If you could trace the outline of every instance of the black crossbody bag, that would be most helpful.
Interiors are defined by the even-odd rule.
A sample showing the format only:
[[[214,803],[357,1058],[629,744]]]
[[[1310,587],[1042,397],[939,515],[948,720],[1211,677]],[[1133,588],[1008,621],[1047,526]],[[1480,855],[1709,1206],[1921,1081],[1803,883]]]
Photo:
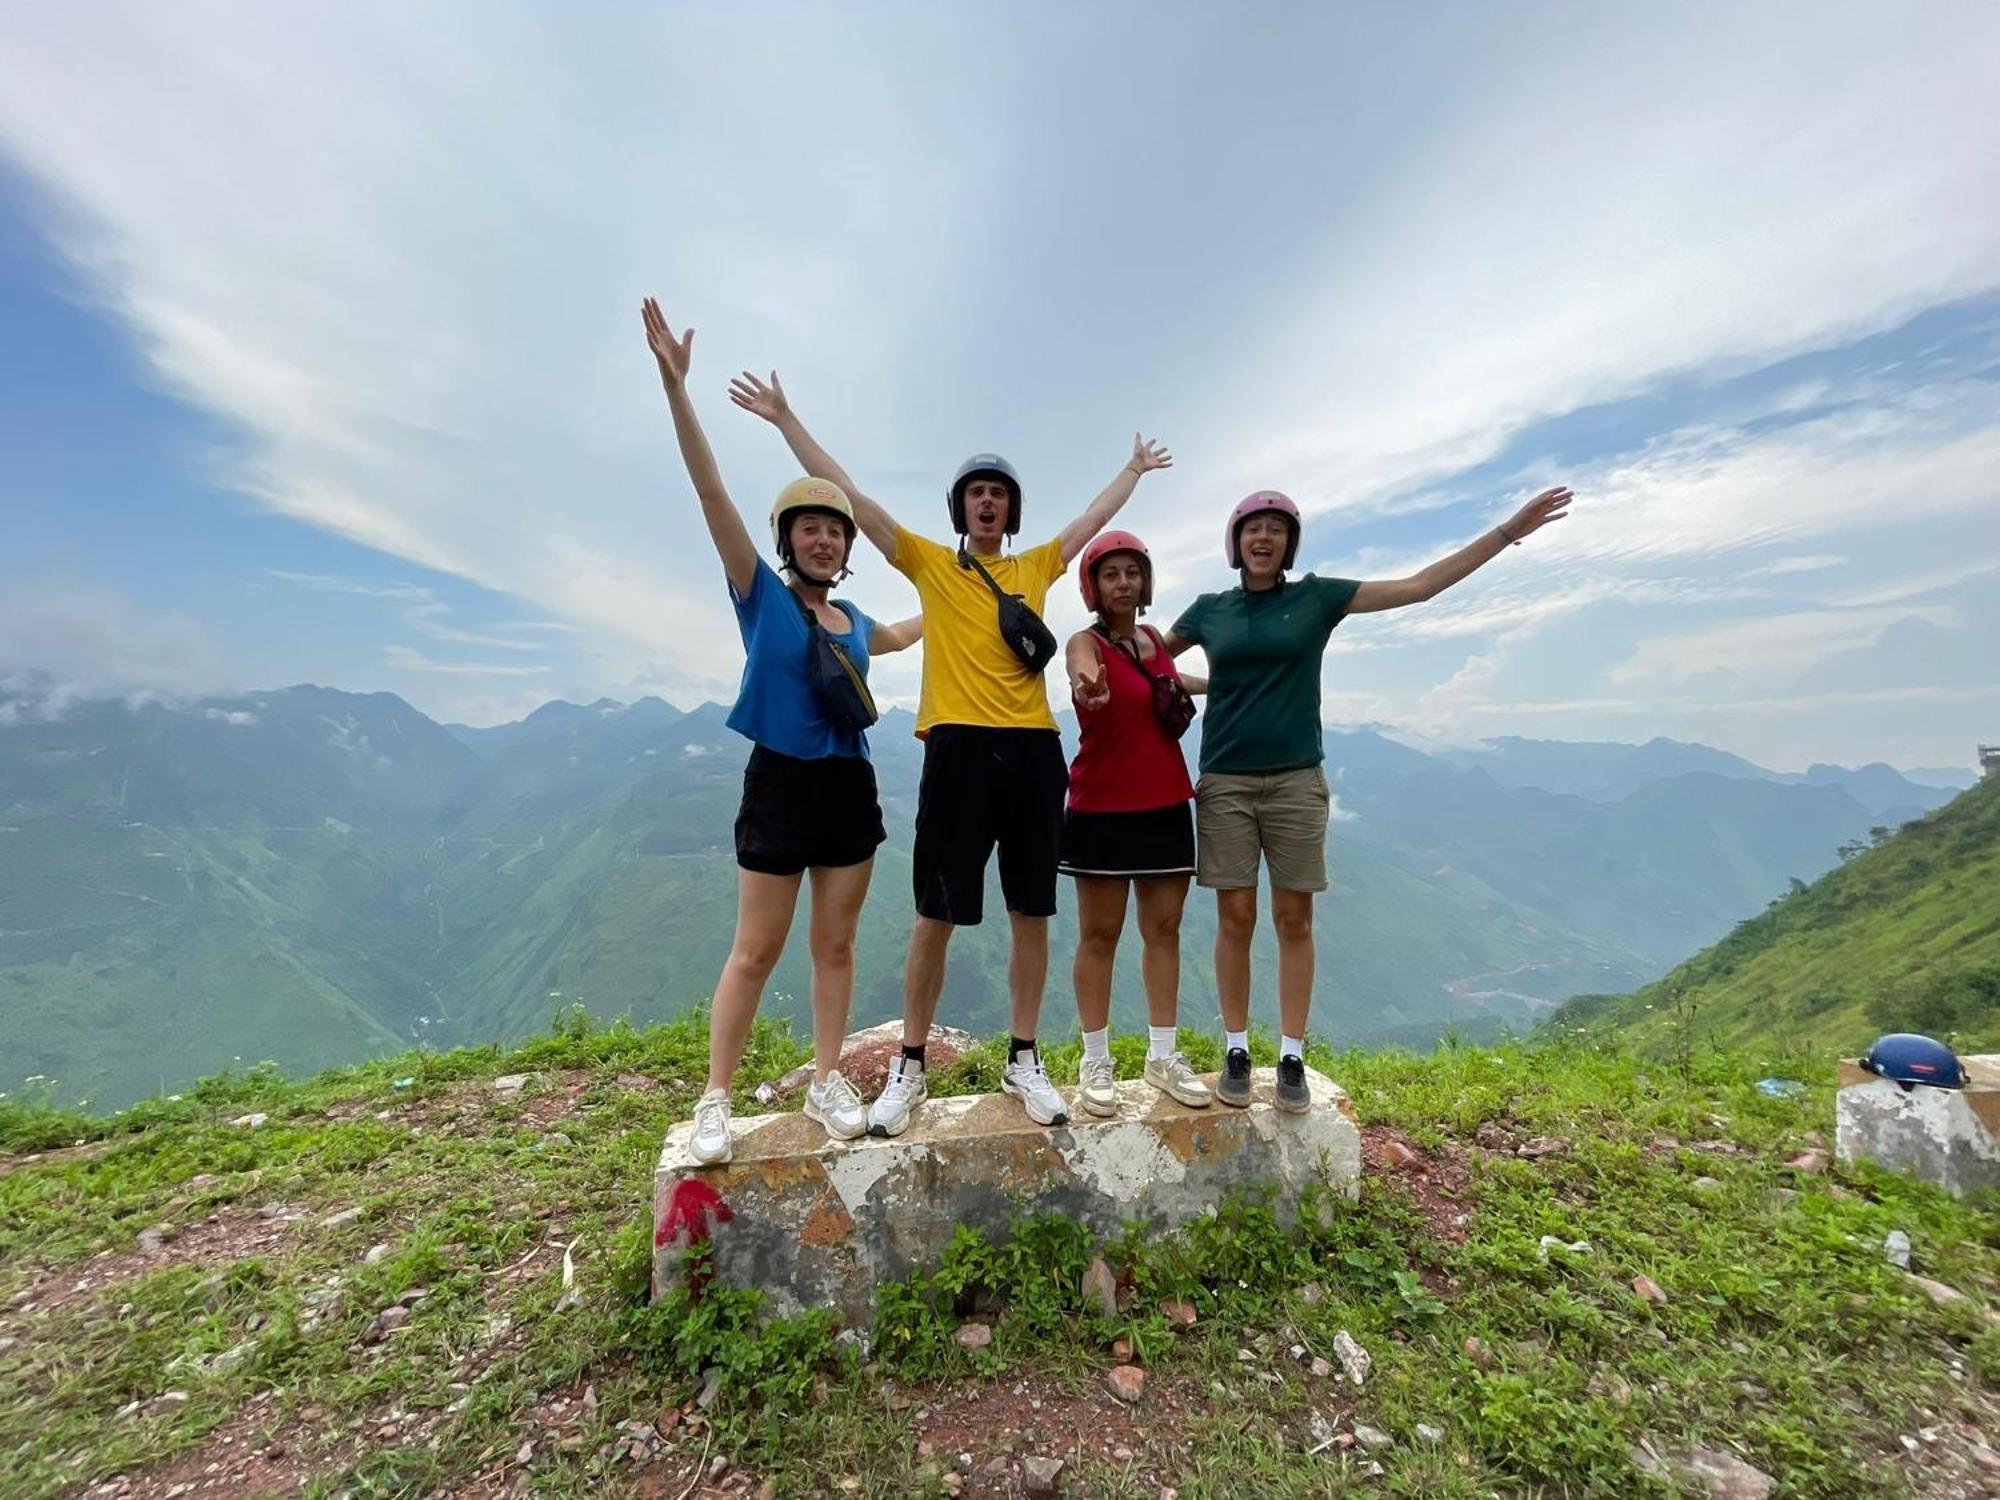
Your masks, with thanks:
[[[1152,711],[1162,730],[1173,740],[1181,740],[1196,715],[1196,706],[1191,695],[1176,674],[1160,675],[1147,668],[1134,642],[1120,640],[1099,624],[1091,629],[1128,657],[1150,684]],[[1157,651],[1164,654],[1165,646],[1157,631],[1143,626],[1152,637]]]
[[[830,723],[836,730],[859,733],[875,723],[880,715],[865,678],[856,666],[845,648],[828,633],[813,611],[795,592],[792,596],[804,619],[808,636],[806,674]]]
[[[961,547],[958,553],[959,565],[976,571],[996,598],[999,631],[1005,644],[1031,673],[1041,673],[1058,651],[1056,639],[1039,615],[1025,601],[1024,596],[1005,592],[975,557]]]

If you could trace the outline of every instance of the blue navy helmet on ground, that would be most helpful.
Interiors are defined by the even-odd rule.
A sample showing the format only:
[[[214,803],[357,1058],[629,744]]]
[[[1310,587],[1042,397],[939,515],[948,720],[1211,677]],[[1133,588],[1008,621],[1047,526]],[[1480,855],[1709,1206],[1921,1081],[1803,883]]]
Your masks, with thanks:
[[[967,485],[973,477],[992,476],[1004,480],[1012,494],[1004,533],[1011,536],[1018,533],[1021,521],[1022,491],[1019,477],[1009,462],[997,454],[981,453],[969,458],[958,469],[948,490],[948,503],[953,532],[961,537],[967,534],[964,492]]]
[[[1962,1088],[1966,1077],[1955,1053],[1946,1045],[1930,1037],[1911,1033],[1892,1033],[1878,1038],[1862,1061],[1862,1066],[1882,1077],[1905,1085],[1925,1084],[1949,1088]]]

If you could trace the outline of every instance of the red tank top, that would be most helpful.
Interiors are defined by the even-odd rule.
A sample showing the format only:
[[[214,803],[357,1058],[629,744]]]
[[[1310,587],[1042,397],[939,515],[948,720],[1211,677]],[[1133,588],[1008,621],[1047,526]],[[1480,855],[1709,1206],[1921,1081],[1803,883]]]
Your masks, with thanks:
[[[1080,734],[1079,747],[1070,771],[1069,808],[1081,813],[1115,813],[1149,811],[1186,802],[1194,792],[1179,744],[1162,729],[1153,711],[1149,676],[1179,676],[1158,632],[1144,626],[1156,649],[1143,670],[1124,650],[1098,635],[1096,640],[1105,668],[1110,701],[1098,709],[1077,708]]]

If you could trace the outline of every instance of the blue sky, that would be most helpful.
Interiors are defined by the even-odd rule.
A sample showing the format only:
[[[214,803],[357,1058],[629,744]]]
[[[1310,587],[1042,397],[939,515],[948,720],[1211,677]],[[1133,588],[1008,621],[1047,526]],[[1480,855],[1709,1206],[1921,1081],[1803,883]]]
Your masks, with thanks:
[[[872,491],[914,526],[942,531],[941,483],[967,451],[998,448],[1027,474],[1029,534],[1053,530],[1118,469],[1137,426],[1172,446],[1178,467],[1146,481],[1124,520],[1155,548],[1163,609],[1224,583],[1220,518],[1242,492],[1275,484],[1308,509],[1307,565],[1356,577],[1394,576],[1471,537],[1545,482],[1571,483],[1577,514],[1429,606],[1344,625],[1325,664],[1328,716],[1455,742],[1493,735],[1701,739],[1788,769],[1821,759],[1963,765],[1975,739],[2000,740],[2000,193],[2000,11],[1951,3],[1909,6],[1260,7],[1251,19],[1194,7],[604,6],[562,18],[530,6],[42,7],[12,17],[0,62],[0,675],[36,670],[68,691],[196,693],[304,681],[400,693],[437,717],[497,722],[553,697],[728,697],[741,656],[637,329],[642,294],[696,327],[696,395],[736,498],[756,520],[790,469],[776,436],[722,399],[735,369],[779,367],[801,413]],[[878,615],[913,602],[886,564],[866,555],[850,587]],[[914,696],[915,660],[882,663],[886,696]],[[1067,579],[1055,623],[1082,619]]]

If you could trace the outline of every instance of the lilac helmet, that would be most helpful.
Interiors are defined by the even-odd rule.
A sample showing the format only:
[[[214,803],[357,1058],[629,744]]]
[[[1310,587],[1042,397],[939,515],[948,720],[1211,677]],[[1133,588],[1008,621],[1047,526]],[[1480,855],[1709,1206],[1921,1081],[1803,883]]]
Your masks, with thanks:
[[[1288,570],[1295,562],[1301,538],[1302,522],[1298,507],[1287,495],[1275,490],[1260,490],[1249,495],[1236,505],[1228,520],[1225,536],[1225,556],[1231,569],[1241,570],[1243,565],[1239,540],[1242,527],[1251,517],[1266,513],[1278,513],[1290,520],[1290,537],[1280,567]]]

